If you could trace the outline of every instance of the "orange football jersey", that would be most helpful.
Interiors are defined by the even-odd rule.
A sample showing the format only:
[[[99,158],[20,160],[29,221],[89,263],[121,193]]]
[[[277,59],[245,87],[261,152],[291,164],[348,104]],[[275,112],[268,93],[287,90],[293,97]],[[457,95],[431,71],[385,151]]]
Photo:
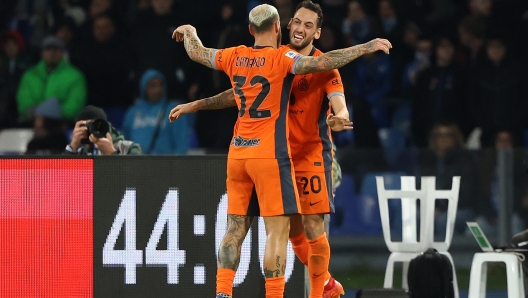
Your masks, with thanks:
[[[233,138],[229,150],[228,158],[238,159],[253,158],[291,158],[288,136],[288,105],[291,88],[294,77],[294,70],[295,64],[302,55],[285,46],[275,49],[271,47],[253,47],[240,46],[218,50],[213,56],[212,66],[217,69],[225,72],[231,80],[239,112],[239,116],[235,125]]]
[[[290,98],[289,115],[289,125],[290,133],[289,137],[293,164],[296,171],[313,171],[320,172],[332,170],[332,157],[331,131],[326,122],[327,115],[331,112],[329,98],[335,95],[339,95],[344,96],[344,90],[339,72],[335,69],[330,71],[296,76],[293,83],[292,94]],[[324,54],[314,47],[309,55],[318,56]]]

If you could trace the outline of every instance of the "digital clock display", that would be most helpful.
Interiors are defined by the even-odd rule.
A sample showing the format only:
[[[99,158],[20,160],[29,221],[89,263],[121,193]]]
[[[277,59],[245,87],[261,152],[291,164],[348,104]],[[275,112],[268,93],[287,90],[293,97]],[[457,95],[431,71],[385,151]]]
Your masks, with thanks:
[[[226,157],[143,157],[109,157],[89,159],[1,159],[2,180],[0,209],[1,257],[0,297],[207,297],[215,294],[216,255],[227,226],[227,196],[225,192]],[[240,297],[264,297],[263,256],[266,237],[263,219],[256,219],[243,245],[240,263],[234,283],[234,295]],[[290,245],[288,253],[286,296],[302,297],[304,285],[304,266],[296,260]]]

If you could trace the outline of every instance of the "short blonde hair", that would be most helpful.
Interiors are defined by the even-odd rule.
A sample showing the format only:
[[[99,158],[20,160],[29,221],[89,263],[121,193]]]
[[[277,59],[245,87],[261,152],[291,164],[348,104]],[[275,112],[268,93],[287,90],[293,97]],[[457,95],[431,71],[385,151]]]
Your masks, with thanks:
[[[275,22],[279,20],[279,14],[277,10],[274,6],[267,4],[262,4],[255,7],[250,11],[249,15],[249,19],[250,25],[255,33],[259,33],[264,32],[270,30]]]

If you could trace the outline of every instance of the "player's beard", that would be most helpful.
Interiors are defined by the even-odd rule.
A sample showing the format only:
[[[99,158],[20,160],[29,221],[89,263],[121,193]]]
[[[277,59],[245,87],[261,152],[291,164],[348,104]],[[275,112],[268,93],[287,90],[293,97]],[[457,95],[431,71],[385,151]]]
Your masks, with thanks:
[[[290,47],[297,51],[300,51],[309,45],[313,41],[314,37],[306,37],[301,44],[298,44],[294,43],[293,32],[290,36]]]

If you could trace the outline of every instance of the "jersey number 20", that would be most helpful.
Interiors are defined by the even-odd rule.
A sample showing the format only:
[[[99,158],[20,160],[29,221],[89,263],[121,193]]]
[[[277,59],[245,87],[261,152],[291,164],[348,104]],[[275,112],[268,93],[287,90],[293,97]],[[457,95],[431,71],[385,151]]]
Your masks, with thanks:
[[[249,114],[250,118],[266,118],[271,117],[271,110],[258,110],[259,107],[267,96],[270,90],[270,84],[268,80],[264,77],[260,75],[256,75],[251,79],[250,84],[251,88],[257,84],[261,84],[262,88],[252,104],[249,109]],[[233,79],[236,84],[235,89],[236,94],[240,97],[241,101],[241,106],[239,112],[240,117],[244,116],[246,109],[246,98],[241,88],[246,84],[247,77],[243,76],[233,76]]]

